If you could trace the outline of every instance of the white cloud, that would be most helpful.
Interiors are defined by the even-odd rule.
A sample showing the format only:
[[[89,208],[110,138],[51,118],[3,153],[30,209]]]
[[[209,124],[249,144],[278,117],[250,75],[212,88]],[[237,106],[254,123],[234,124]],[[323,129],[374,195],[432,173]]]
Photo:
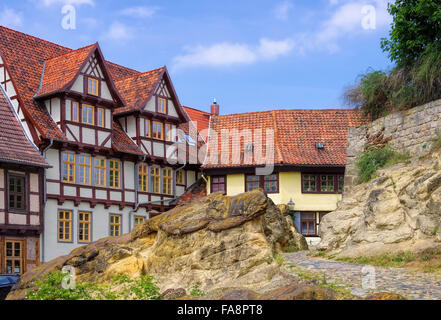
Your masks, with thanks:
[[[283,20],[287,20],[289,12],[293,7],[292,3],[289,1],[285,1],[283,2],[278,4],[274,10],[274,14],[276,18],[276,19]]]
[[[280,41],[275,41],[263,38],[257,46],[250,46],[246,44],[236,43],[229,43],[227,42],[214,44],[210,46],[197,46],[193,48],[186,48],[187,53],[174,58],[173,63],[173,68],[177,69],[182,68],[198,66],[225,67],[235,65],[251,64],[261,60],[275,59],[279,56],[288,54],[293,49],[293,45],[292,41],[288,39]]]
[[[1,25],[12,28],[16,28],[22,26],[23,21],[22,14],[10,8],[6,7],[4,7],[0,16],[0,25]]]
[[[119,22],[113,22],[103,37],[104,39],[113,40],[123,41],[132,39],[134,36],[134,31],[129,27]]]
[[[93,6],[95,5],[94,0],[41,0],[41,3],[46,6],[57,5],[57,4],[66,5],[88,5]]]
[[[140,6],[136,7],[133,7],[127,8],[119,12],[123,15],[140,18],[148,18],[153,16],[159,9],[159,7],[147,6]]]

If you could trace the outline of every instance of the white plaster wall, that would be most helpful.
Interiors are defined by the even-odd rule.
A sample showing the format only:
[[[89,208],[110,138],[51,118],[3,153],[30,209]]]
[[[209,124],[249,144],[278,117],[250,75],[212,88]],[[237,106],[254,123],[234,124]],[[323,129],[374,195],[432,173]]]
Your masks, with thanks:
[[[155,97],[151,97],[148,101],[145,107],[145,110],[151,111],[155,112],[156,110],[156,99]]]
[[[65,102],[65,111],[66,109],[65,116],[66,120],[68,121],[72,120],[72,105],[72,101],[68,99],[66,99]]]
[[[82,135],[83,143],[95,145],[95,130],[87,128],[82,128]]]
[[[15,214],[9,213],[9,222],[10,224],[25,225],[26,223],[26,218],[27,216],[23,214]]]
[[[60,171],[59,163],[60,159],[59,158],[59,151],[56,149],[48,149],[46,153],[46,161],[53,167],[46,169],[46,175],[47,179],[51,179],[58,180],[60,179],[59,169]]]
[[[30,224],[33,225],[39,225],[40,223],[40,217],[37,215],[31,215],[30,218]]]
[[[185,187],[183,186],[177,185],[176,188],[176,195],[178,196],[182,195],[185,191]]]
[[[186,171],[187,177],[187,185],[188,187],[192,185],[192,184],[196,182],[195,177],[195,172],[190,170],[188,170]]]
[[[130,138],[131,137],[135,137],[136,135],[136,118],[133,116],[128,116],[127,119],[127,132]]]
[[[78,140],[79,142],[79,130],[80,130],[79,126],[70,124],[66,125],[66,127],[70,129],[65,131],[67,132],[67,137],[70,141],[74,141]],[[72,131],[72,135],[71,133]]]
[[[83,93],[84,89],[83,84],[83,76],[78,76],[71,88],[72,91],[74,91],[78,92]]]
[[[34,173],[31,173],[30,176],[30,191],[33,192],[38,192],[39,190],[39,175]]]
[[[47,189],[47,193],[50,194],[59,195],[60,193],[60,184],[58,183],[48,182],[46,183]]]
[[[105,109],[105,126],[107,129],[111,129],[112,127],[112,115],[110,110],[109,109]]]
[[[70,196],[76,196],[76,189],[75,187],[65,186],[64,187],[64,194]]]
[[[153,155],[155,156],[164,157],[164,144],[160,142],[153,142]]]
[[[175,117],[178,117],[178,112],[177,114],[176,108],[172,100],[170,98],[168,101],[168,114]]]
[[[0,169],[0,188],[4,188],[4,170],[2,169]]]
[[[80,197],[87,198],[92,198],[92,189],[88,188],[80,188]]]
[[[131,189],[135,189],[134,175],[135,171],[135,163],[133,162],[125,161],[124,164],[124,176],[125,180],[124,182],[125,188]]]
[[[39,196],[37,195],[30,195],[30,211],[34,212],[38,212],[40,211],[40,207]]]
[[[101,97],[108,100],[113,100],[109,90],[109,88],[106,82],[105,81],[101,81]]]
[[[109,132],[102,131],[98,131],[98,145],[101,146],[104,141],[110,134]]]
[[[4,224],[5,222],[5,213],[4,212],[0,212],[0,224]]]

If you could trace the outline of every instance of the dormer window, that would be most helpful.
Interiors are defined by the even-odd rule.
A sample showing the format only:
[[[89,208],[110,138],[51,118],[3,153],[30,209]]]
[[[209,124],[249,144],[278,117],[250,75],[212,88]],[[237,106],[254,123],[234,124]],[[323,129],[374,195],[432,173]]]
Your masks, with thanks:
[[[165,98],[158,98],[158,106],[157,111],[160,113],[166,113],[166,103],[167,103]]]
[[[93,78],[88,77],[88,94],[94,95],[98,96],[98,80]]]

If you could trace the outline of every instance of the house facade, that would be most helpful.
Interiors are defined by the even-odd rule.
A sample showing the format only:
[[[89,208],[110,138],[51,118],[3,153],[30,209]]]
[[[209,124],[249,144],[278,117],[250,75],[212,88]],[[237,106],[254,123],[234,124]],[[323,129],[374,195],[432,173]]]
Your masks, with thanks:
[[[4,89],[0,86],[0,201],[0,274],[21,274],[34,267],[40,263],[40,237],[43,231],[43,187],[44,170],[50,166],[40,154],[37,148],[26,134]]]
[[[358,111],[351,109],[314,109],[308,110],[295,109],[291,110],[277,110],[227,115],[211,115],[207,156],[201,170],[207,178],[207,193],[222,192],[228,195],[235,195],[258,188],[263,189],[276,204],[289,204],[293,211],[294,220],[298,230],[312,242],[317,242],[318,227],[323,216],[336,209],[338,201],[342,198],[346,153],[348,127],[361,125],[361,118]]]
[[[190,138],[188,116],[179,101],[168,73],[165,67],[146,72],[139,72],[105,60],[98,43],[74,50],[0,26],[0,83],[9,99],[25,131],[32,139],[50,166],[43,174],[42,213],[44,229],[39,239],[41,261],[45,262],[68,252],[77,247],[104,237],[115,236],[131,231],[135,225],[170,208],[170,203],[198,180],[199,168],[198,162],[186,163],[188,156],[178,155],[177,148],[198,148],[198,136]]]

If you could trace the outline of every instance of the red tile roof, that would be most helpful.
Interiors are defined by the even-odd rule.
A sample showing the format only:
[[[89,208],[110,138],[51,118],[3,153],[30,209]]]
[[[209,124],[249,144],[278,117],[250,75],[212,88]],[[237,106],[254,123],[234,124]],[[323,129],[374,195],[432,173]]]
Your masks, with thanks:
[[[121,126],[117,121],[113,121],[112,140],[112,145],[115,150],[120,152],[129,153],[140,155],[144,155],[141,149],[132,141],[124,131]]]
[[[36,148],[24,132],[22,127],[6,95],[4,94],[3,89],[0,89],[0,162],[9,162],[24,165],[43,167],[50,167],[50,166],[39,153]]]
[[[231,149],[233,139],[240,142],[241,137],[237,133],[229,140],[230,150],[229,154],[225,155],[225,164],[221,163],[221,129],[238,130],[251,129],[254,134],[254,129],[262,129],[263,133],[262,159],[266,156],[265,149],[265,131],[269,129],[274,131],[274,165],[322,166],[344,166],[346,161],[347,134],[348,128],[361,125],[363,121],[360,111],[353,109],[293,109],[291,110],[277,110],[216,116],[211,116],[210,127],[218,136],[218,163],[208,156],[204,165],[203,169],[229,167],[237,167],[263,165],[265,160],[253,159],[249,164],[244,162],[244,141],[240,143],[239,161],[233,161]],[[215,144],[208,141],[208,154],[215,152]],[[316,149],[316,142],[324,142],[324,149]],[[252,148],[259,147],[255,143]]]
[[[140,72],[132,69],[116,64],[112,62],[106,61],[106,64],[109,71],[111,75],[114,80],[115,81],[138,74],[142,73]]]
[[[201,110],[185,106],[183,106],[183,107],[186,112],[189,119],[195,123],[198,130],[198,132],[200,132],[209,128],[210,114]]]
[[[38,90],[37,97],[39,97],[65,89],[67,85],[72,82],[87,58],[96,47],[96,43],[79,49],[70,51],[59,56],[46,60],[45,62],[41,84],[41,88]]]
[[[142,73],[140,73],[115,81],[116,87],[125,101],[127,107],[118,108],[115,112],[116,115],[128,111],[140,109],[144,107],[147,101],[152,95],[165,70],[165,66],[157,69]]]

